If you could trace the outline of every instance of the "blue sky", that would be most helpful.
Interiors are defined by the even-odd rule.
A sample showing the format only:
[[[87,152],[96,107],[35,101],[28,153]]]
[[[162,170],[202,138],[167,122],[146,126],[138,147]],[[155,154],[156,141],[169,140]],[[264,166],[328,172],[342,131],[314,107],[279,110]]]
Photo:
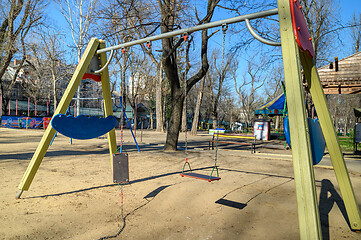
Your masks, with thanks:
[[[348,21],[353,17],[351,16],[355,13],[359,15],[361,12],[361,1],[359,0],[341,0],[341,5],[342,17],[344,21]],[[351,54],[351,49],[350,49],[348,50],[347,50],[338,57],[341,59]],[[349,44],[350,39],[349,36],[346,36],[346,45]]]
[[[64,40],[67,44],[73,45],[71,35],[66,22],[64,18],[60,13],[59,8],[56,4],[52,2],[48,7],[49,19],[50,23],[58,26],[61,32],[68,32],[67,36]],[[343,22],[349,22],[353,14],[353,13],[360,14],[361,10],[361,0],[340,0],[341,6],[341,15]],[[352,49],[350,45],[350,37],[348,32],[344,31],[344,37],[342,36],[344,46],[340,47],[334,47],[335,51],[336,52],[331,54],[337,56],[341,59],[352,54]],[[220,31],[217,35],[211,38],[209,45],[212,47],[221,49],[222,45],[222,35]],[[243,55],[240,59],[239,75],[241,75],[244,70],[244,66],[246,66],[246,62],[244,59],[249,57],[247,55]],[[227,14],[222,14],[222,10],[220,10],[219,13],[215,14],[213,21],[227,18],[234,17]],[[227,38],[226,43],[228,49],[231,45],[231,41],[237,41],[236,37],[228,38],[232,34],[227,34]],[[200,5],[204,4],[206,0],[194,0],[195,4],[201,9]],[[76,55],[73,51],[73,53],[69,55],[69,59],[76,60]],[[249,53],[245,53],[251,55],[252,55],[252,48],[250,48]],[[74,58],[70,57],[74,55]],[[211,52],[208,53],[211,55]]]
[[[342,10],[341,16],[344,21],[349,21],[354,12],[360,14],[361,10],[361,0],[340,0],[341,4],[341,12]],[[53,2],[48,6],[48,10],[50,23],[57,25],[61,30],[65,32],[69,32],[67,24],[58,9],[60,8]],[[350,54],[351,50],[347,50],[347,44],[349,41],[349,36],[346,35],[344,39],[345,41],[346,49],[342,49],[339,58],[342,58]],[[221,34],[217,34],[220,35],[211,39],[211,43],[220,46],[222,45],[222,39]],[[224,14],[214,16],[213,20],[217,20],[230,17]],[[69,33],[66,41],[69,43],[72,41],[70,33]],[[199,3],[199,0],[194,1]]]

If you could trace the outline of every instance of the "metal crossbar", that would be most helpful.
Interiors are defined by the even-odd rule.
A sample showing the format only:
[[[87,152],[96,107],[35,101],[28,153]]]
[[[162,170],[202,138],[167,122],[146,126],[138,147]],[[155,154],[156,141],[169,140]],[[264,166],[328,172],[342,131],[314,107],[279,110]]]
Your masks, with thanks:
[[[185,33],[189,34],[193,32],[202,30],[221,26],[225,24],[231,24],[241,22],[246,20],[246,19],[250,20],[279,14],[278,13],[278,8],[258,12],[244,15],[236,17],[226,19],[212,22],[187,28],[161,34],[154,36],[149,37],[140,39],[113,46],[97,50],[97,54],[129,47],[136,45],[153,41],[176,36]]]

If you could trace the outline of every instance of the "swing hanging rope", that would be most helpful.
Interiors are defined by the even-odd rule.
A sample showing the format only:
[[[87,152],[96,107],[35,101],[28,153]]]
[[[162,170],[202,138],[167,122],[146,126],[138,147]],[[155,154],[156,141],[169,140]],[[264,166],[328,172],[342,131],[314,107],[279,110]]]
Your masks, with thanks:
[[[219,133],[219,125],[218,114],[218,110],[217,108],[216,124],[215,135],[216,133],[215,151],[214,166],[211,173],[210,178],[211,178],[214,171],[215,169],[217,173],[217,177],[219,176],[218,167],[217,168],[218,151]],[[221,71],[221,73],[220,77],[223,78],[225,72],[223,68],[224,68],[224,62],[225,48],[225,44],[226,32],[228,29],[228,28],[227,24],[223,24],[222,27],[223,36],[222,51]]]
[[[215,158],[214,165],[212,169],[211,173],[209,176],[192,172],[192,170],[188,161],[187,144],[187,114],[185,117],[186,121],[185,136],[185,162],[183,166],[182,173],[180,174],[183,178],[185,176],[189,177],[203,180],[207,180],[209,182],[216,180],[220,180],[217,164],[218,144],[218,133],[217,131]],[[222,26],[223,36],[222,58],[221,67],[221,77],[223,77],[224,71],[223,72],[224,65],[225,43],[226,32],[228,28],[227,24],[223,24]],[[186,62],[186,68],[184,76],[184,101],[185,115],[187,110],[186,106],[187,102],[187,81],[186,83],[187,77],[187,60]],[[187,164],[190,170],[190,173],[184,173],[184,169]],[[218,131],[218,115],[217,113],[216,125],[217,125],[215,130]],[[185,41],[187,41],[187,36],[185,33],[183,36]],[[212,176],[215,170],[217,174],[217,177]]]
[[[189,168],[192,173],[192,171],[191,167],[188,161],[188,155],[187,132],[187,74],[189,69],[188,68],[186,53],[187,49],[185,45],[184,45],[185,63],[185,71],[183,75],[184,81],[184,96],[185,122],[185,162],[182,171],[182,175],[184,172],[185,167],[187,164]],[[187,42],[188,40],[188,34],[184,32],[183,37],[184,41]]]
[[[122,53],[123,63],[121,64],[122,70],[122,76],[124,76],[124,77],[121,82],[122,82],[121,87],[121,103],[120,101],[121,107],[124,107],[124,101],[125,103],[124,95],[124,91],[123,86],[125,86],[125,72],[126,56],[125,51],[126,50],[122,49]],[[123,134],[124,118],[124,114],[121,108],[120,119],[121,128],[120,139],[120,153],[124,152],[123,151]]]

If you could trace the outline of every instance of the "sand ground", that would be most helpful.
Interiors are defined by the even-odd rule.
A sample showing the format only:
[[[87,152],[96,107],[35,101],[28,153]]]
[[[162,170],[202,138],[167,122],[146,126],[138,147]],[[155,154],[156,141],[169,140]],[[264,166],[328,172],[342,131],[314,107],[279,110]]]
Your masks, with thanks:
[[[299,239],[299,233],[292,161],[285,159],[277,159],[277,155],[289,155],[292,151],[257,149],[262,153],[250,154],[249,146],[233,146],[218,149],[218,160],[221,181],[209,182],[180,176],[185,157],[184,151],[170,152],[161,151],[165,140],[165,134],[147,131],[141,135],[138,130],[137,138],[140,143],[141,153],[137,152],[129,131],[125,131],[125,146],[129,154],[130,174],[130,184],[123,186],[124,200],[123,208],[125,221],[121,219],[121,187],[112,183],[112,177],[107,139],[97,139],[82,141],[74,139],[72,145],[67,137],[58,136],[48,151],[29,190],[24,192],[20,200],[15,199],[19,184],[33,154],[43,134],[43,130],[8,129],[0,128],[0,239],[98,239],[114,235],[121,231],[115,239]],[[334,173],[330,168],[316,167],[315,171],[317,192],[320,208],[323,239],[361,239],[361,234],[351,231],[345,218],[345,210]],[[209,174],[214,160],[214,150],[208,150],[209,135],[201,133],[198,137],[188,136],[190,148],[188,158],[196,172]],[[350,176],[360,208],[361,206],[361,173],[351,172]],[[184,135],[181,133],[179,146],[183,146]]]

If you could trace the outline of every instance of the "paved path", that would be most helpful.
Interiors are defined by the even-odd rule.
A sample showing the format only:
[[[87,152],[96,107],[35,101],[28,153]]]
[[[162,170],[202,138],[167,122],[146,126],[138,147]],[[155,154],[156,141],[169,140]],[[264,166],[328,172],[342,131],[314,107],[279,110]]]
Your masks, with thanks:
[[[345,155],[344,160],[345,158],[346,165],[349,171],[358,172],[356,173],[361,173],[361,156],[359,155]],[[282,154],[262,153],[256,153],[255,156],[263,158],[272,158],[286,160],[292,161],[292,155],[290,154]],[[321,162],[317,165],[315,166],[318,167],[333,168],[331,160],[329,155],[327,153],[323,158]]]

